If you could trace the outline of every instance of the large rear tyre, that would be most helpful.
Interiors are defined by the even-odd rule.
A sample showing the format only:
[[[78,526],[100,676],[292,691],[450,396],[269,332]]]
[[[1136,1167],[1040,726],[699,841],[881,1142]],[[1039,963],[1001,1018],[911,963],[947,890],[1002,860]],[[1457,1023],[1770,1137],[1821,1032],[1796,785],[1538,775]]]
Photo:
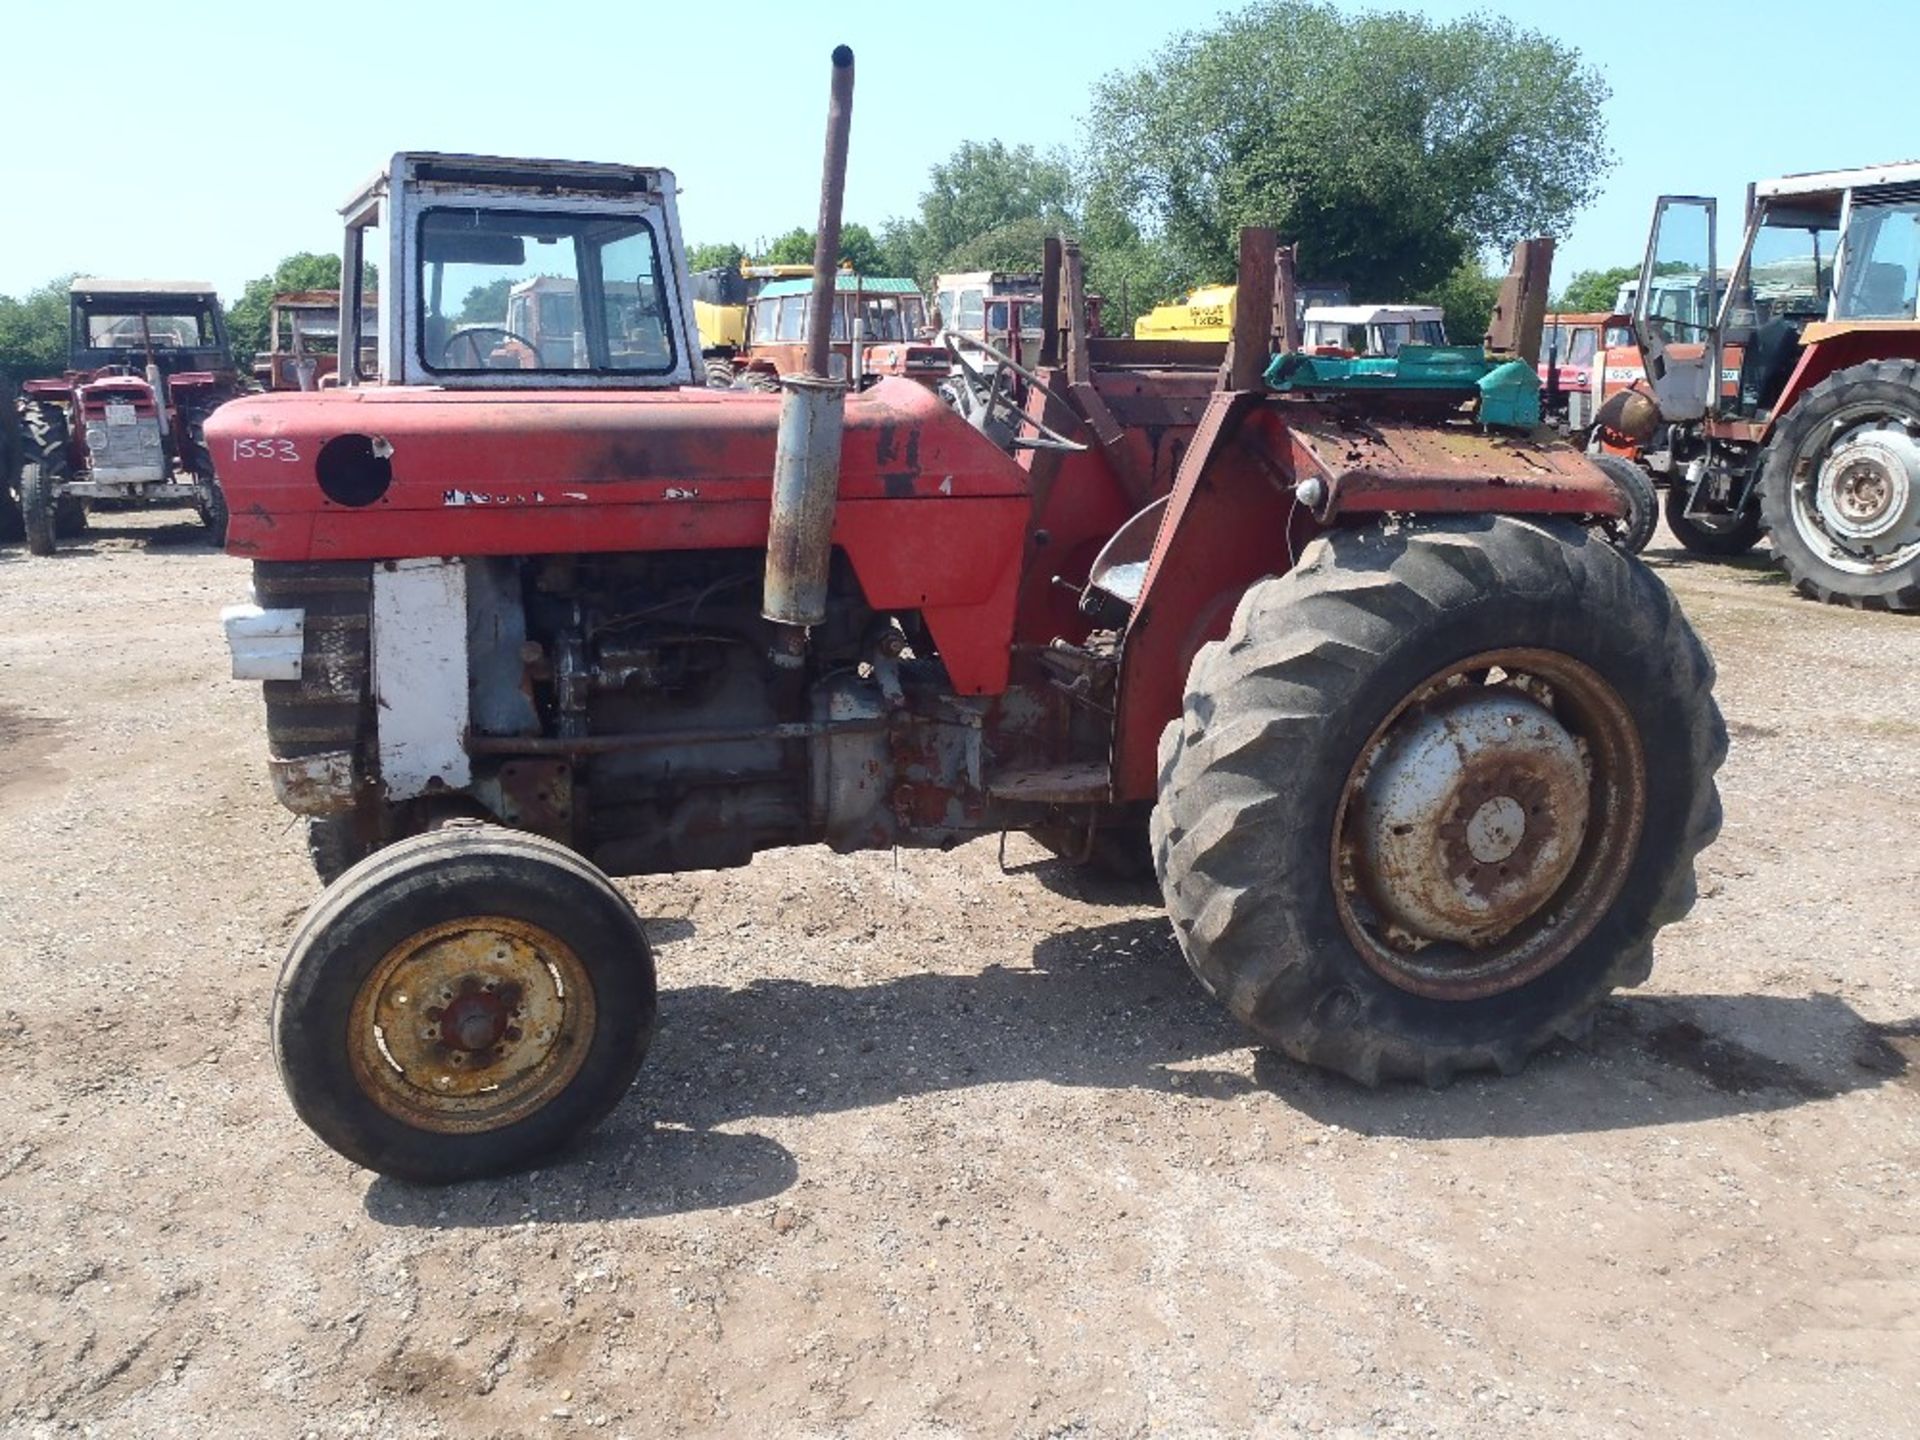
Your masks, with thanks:
[[[1599,454],[1588,457],[1607,476],[1626,499],[1629,508],[1626,516],[1606,522],[1601,531],[1611,542],[1628,554],[1639,554],[1644,550],[1657,529],[1660,508],[1658,494],[1648,473],[1639,466],[1615,455]]]
[[[1290,1056],[1371,1083],[1399,1077],[1440,1084],[1462,1069],[1513,1069],[1556,1036],[1579,1034],[1591,1009],[1613,989],[1647,978],[1654,935],[1693,904],[1693,857],[1716,835],[1721,812],[1713,777],[1726,749],[1709,656],[1666,587],[1639,563],[1570,524],[1490,517],[1330,534],[1311,543],[1294,572],[1250,587],[1224,640],[1202,648],[1193,665],[1182,716],[1166,728],[1152,829],[1157,869],[1178,938],[1199,980],[1258,1035]]]
[[[1783,418],[1765,452],[1760,483],[1760,514],[1776,559],[1801,595],[1857,608],[1902,611],[1920,610],[1920,361],[1880,360],[1837,371],[1808,390]]]
[[[69,432],[65,413],[55,405],[29,401],[20,408],[20,427],[23,461],[20,477],[21,503],[26,540],[31,554],[52,555],[56,539],[75,538],[86,530],[86,512],[83,502],[62,492],[62,484],[71,474],[68,454]],[[29,498],[29,469],[35,494]]]
[[[728,389],[733,388],[737,375],[736,370],[731,360],[723,357],[708,357],[704,363],[705,382],[708,388]]]
[[[657,1006],[654,964],[641,921],[598,869],[553,841],[491,827],[462,826],[400,842],[358,864],[316,902],[294,938],[276,989],[272,1031],[278,1072],[297,1113],[333,1150],[372,1170],[418,1183],[439,1184],[524,1168],[563,1147],[614,1109],[630,1087],[651,1040]]]
[[[1718,558],[1729,558],[1747,553],[1759,542],[1762,531],[1757,507],[1749,504],[1737,513],[1721,515],[1705,513],[1688,516],[1689,488],[1684,482],[1674,479],[1666,490],[1665,517],[1669,528],[1685,549],[1691,553]]]

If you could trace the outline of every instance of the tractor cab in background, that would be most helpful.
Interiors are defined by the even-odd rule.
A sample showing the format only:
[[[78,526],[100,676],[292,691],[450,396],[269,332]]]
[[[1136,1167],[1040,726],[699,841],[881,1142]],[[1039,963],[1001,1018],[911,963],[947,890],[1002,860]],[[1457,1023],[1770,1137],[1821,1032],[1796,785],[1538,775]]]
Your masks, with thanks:
[[[1711,197],[1667,196],[1659,199],[1632,311],[1645,384],[1602,407],[1608,430],[1666,452],[1669,521],[1684,544],[1706,553],[1739,554],[1768,534],[1776,556],[1803,594],[1876,608],[1920,608],[1920,164],[1912,163],[1790,176],[1753,185],[1741,249],[1729,272],[1716,268],[1717,206]]]

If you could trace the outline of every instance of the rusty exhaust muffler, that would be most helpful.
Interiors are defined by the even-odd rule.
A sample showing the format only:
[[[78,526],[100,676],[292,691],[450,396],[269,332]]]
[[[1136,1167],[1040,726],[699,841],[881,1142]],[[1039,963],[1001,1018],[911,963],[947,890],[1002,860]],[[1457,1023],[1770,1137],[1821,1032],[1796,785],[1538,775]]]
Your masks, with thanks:
[[[837,303],[837,269],[854,78],[853,52],[843,44],[832,52],[832,80],[804,374],[783,377],[762,609],[764,618],[788,629],[773,652],[776,663],[798,664],[804,653],[806,629],[824,622],[840,466],[846,381],[831,377],[831,327]]]

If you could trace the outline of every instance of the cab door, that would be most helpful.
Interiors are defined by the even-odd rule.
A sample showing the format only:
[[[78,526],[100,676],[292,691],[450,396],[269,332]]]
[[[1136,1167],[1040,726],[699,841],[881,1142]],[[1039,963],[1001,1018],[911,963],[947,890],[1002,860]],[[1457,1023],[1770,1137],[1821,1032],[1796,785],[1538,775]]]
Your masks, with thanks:
[[[1717,314],[1720,288],[1715,269],[1716,201],[1709,197],[1663,196],[1658,199],[1634,303],[1633,324],[1646,375],[1663,418],[1669,421],[1695,420],[1705,416],[1718,367],[1713,318]]]

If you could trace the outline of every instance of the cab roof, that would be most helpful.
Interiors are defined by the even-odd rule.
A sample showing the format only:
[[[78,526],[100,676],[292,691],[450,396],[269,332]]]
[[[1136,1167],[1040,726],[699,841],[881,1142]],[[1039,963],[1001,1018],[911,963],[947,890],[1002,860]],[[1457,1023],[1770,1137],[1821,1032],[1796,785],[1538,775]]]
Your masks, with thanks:
[[[1858,168],[1797,174],[1759,182],[1754,186],[1757,198],[1768,198],[1822,194],[1866,186],[1920,184],[1920,160],[1909,160]]]
[[[129,296],[150,295],[216,297],[215,288],[206,281],[123,279],[96,277],[75,277],[70,284],[70,294],[76,296]]]
[[[918,285],[912,279],[885,277],[863,277],[842,272],[836,275],[836,288],[839,293],[852,293],[856,291],[873,294],[920,294]],[[788,279],[772,281],[761,288],[756,299],[774,299],[788,296],[812,293],[813,283],[811,276],[803,279]]]

